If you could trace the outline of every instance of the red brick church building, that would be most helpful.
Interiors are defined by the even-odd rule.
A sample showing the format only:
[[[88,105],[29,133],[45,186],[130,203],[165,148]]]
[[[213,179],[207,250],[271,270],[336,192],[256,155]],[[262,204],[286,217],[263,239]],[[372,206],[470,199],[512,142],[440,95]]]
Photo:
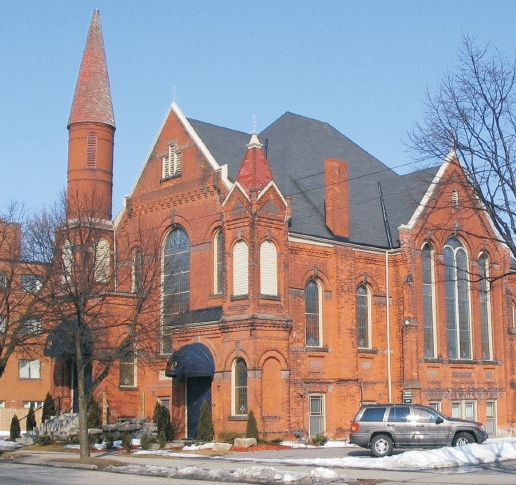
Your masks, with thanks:
[[[449,415],[477,419],[487,424],[490,435],[511,433],[516,423],[516,330],[514,324],[514,286],[505,274],[510,271],[510,251],[496,240],[496,232],[466,183],[458,160],[452,152],[440,166],[400,176],[326,123],[287,112],[260,133],[248,134],[189,118],[173,103],[120,214],[112,219],[111,202],[115,124],[98,10],[94,11],[69,120],[68,193],[95,193],[104,202],[103,219],[112,264],[137,257],[137,246],[122,255],[118,239],[137,230],[142,221],[155,229],[161,245],[160,309],[153,318],[161,336],[155,343],[155,366],[127,360],[115,366],[96,392],[110,422],[129,417],[150,417],[157,400],[168,406],[179,437],[195,437],[200,404],[206,399],[211,405],[216,435],[222,431],[244,431],[250,409],[255,414],[260,434],[267,438],[325,435],[345,439],[360,403],[409,401],[430,405]],[[73,386],[64,379],[52,391],[71,401]],[[131,293],[131,285],[113,283],[114,293]]]

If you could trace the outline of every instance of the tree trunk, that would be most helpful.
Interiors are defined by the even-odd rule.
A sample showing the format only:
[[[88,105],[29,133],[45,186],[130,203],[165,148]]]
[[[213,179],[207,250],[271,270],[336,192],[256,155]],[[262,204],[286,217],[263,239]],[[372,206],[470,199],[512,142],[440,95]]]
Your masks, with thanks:
[[[79,416],[79,433],[80,455],[81,458],[85,458],[90,456],[89,450],[88,431],[87,413],[88,407],[88,391],[86,388],[86,364],[82,354],[82,338],[76,338],[77,348],[77,376],[78,394]],[[82,332],[78,332],[80,336]]]

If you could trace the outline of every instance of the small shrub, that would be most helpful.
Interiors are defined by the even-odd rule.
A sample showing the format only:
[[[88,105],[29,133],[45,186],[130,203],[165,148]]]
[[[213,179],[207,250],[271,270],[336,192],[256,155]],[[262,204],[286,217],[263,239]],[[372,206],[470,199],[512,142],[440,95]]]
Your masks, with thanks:
[[[47,392],[43,406],[42,417],[42,422],[49,420],[52,416],[56,416],[56,411],[55,407],[54,402],[50,393],[48,392]]]
[[[125,431],[122,436],[122,446],[126,452],[126,453],[130,453],[130,452],[132,448],[132,441],[131,434],[127,431]]]
[[[163,430],[159,433],[158,434],[158,441],[159,447],[160,449],[164,449],[166,445],[166,436],[164,431]]]
[[[150,447],[151,441],[150,437],[146,434],[145,434],[141,437],[140,444],[142,449],[144,450],[148,450]]]
[[[20,437],[20,431],[21,431],[20,427],[20,423],[18,418],[16,414],[12,417],[10,428],[10,439],[13,441]]]
[[[26,418],[26,431],[32,431],[37,425],[36,420],[34,407],[31,405],[29,409],[29,411]]]
[[[77,435],[69,435],[65,438],[64,443],[66,445],[75,445],[79,444],[79,436]]]
[[[323,434],[317,434],[316,436],[311,438],[312,443],[317,446],[323,446],[328,440],[328,438]]]
[[[52,444],[56,442],[55,441],[51,436],[47,435],[40,435],[35,439],[34,444],[38,446],[47,446]]]
[[[204,442],[209,442],[213,440],[214,436],[214,428],[211,413],[210,407],[207,401],[204,400],[200,408],[200,413],[198,422],[197,427],[197,440]]]
[[[259,437],[259,436],[257,424],[256,419],[252,410],[250,410],[248,416],[248,418],[246,432],[245,438],[255,438],[258,443]]]
[[[236,431],[222,431],[221,433],[220,431],[218,438],[220,442],[223,442],[233,444],[235,439],[244,437],[244,434],[240,432]]]
[[[102,411],[97,401],[92,397],[89,402],[87,413],[87,424],[88,428],[101,428],[102,424]]]
[[[169,440],[173,440],[175,435],[175,431],[172,425],[170,418],[170,413],[168,408],[157,402],[154,410],[153,417],[153,421],[157,426],[158,437],[161,431],[163,431],[165,435],[165,439]]]

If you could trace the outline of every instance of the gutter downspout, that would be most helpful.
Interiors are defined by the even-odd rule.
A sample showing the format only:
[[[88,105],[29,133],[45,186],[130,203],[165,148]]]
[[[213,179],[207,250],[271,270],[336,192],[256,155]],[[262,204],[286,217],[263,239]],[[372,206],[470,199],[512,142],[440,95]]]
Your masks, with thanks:
[[[393,402],[392,401],[392,386],[391,363],[391,355],[390,332],[390,303],[389,280],[389,250],[386,250],[385,257],[385,276],[386,298],[386,321],[387,343],[387,369],[388,391],[388,395],[389,403]]]

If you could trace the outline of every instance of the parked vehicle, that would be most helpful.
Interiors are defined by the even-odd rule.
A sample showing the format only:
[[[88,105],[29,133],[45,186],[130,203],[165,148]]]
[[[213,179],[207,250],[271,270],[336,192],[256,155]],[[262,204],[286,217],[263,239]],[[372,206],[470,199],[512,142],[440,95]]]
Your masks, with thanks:
[[[427,406],[410,404],[376,404],[362,406],[355,417],[351,427],[350,442],[365,448],[369,448],[374,456],[380,457],[391,455],[394,448],[418,447],[462,446],[471,443],[483,443],[488,436],[484,425],[479,422],[450,418]]]

